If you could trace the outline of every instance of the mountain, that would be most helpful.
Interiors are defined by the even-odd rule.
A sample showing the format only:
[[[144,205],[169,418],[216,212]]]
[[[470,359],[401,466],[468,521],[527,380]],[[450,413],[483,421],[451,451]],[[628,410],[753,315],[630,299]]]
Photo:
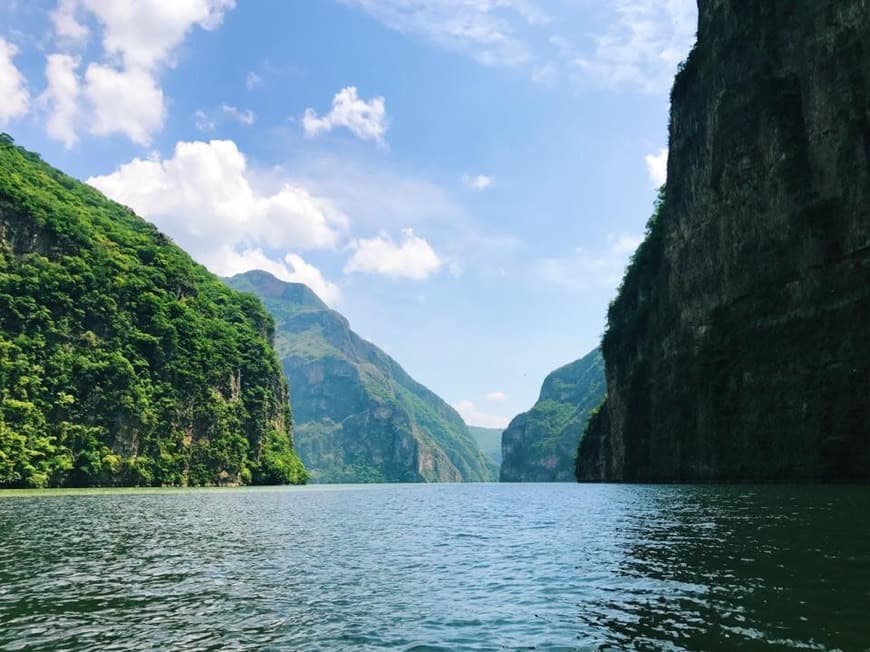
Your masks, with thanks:
[[[595,349],[584,357],[552,372],[544,380],[538,400],[530,410],[515,417],[504,432],[502,438],[503,461],[501,465],[500,480],[506,482],[537,482],[570,481],[574,479],[574,464],[578,443],[593,409],[599,406],[605,395],[605,384],[603,362],[600,349]]]
[[[297,449],[315,482],[382,482],[493,481],[497,467],[481,453],[458,413],[432,392],[413,380],[390,356],[352,331],[346,318],[329,308],[306,285],[282,282],[264,271],[253,271],[226,280],[231,287],[258,295],[276,320],[276,348],[293,391]]]
[[[502,458],[501,445],[502,429],[498,429],[474,426],[468,426],[469,431],[482,452],[488,457],[498,466],[501,464]]]
[[[603,344],[609,399],[582,441],[578,455],[579,480],[670,481],[870,482],[870,48],[870,6],[863,0],[815,0],[808,2],[701,0],[697,44],[673,84],[667,185],[643,243],[636,253],[610,310]]]
[[[7,134],[0,135],[0,486],[162,485],[303,482],[306,474],[293,450],[287,386],[271,343],[273,324],[259,300],[231,290],[146,222],[92,188],[46,165],[37,155],[15,146]]]

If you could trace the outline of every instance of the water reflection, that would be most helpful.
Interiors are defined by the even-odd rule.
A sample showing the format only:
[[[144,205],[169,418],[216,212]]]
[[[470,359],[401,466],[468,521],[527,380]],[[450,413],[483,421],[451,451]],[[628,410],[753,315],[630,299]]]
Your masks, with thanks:
[[[870,649],[870,489],[841,487],[754,488],[561,485],[401,486],[46,495],[13,499],[0,494],[0,650],[226,650],[515,650],[601,650],[618,649],[673,650]]]
[[[591,647],[698,650],[759,649],[870,650],[870,494],[863,488],[819,487],[770,487],[749,489],[734,487],[637,487],[643,508],[630,512],[615,534],[624,550],[609,586],[599,587],[606,597],[579,604],[583,645]]]

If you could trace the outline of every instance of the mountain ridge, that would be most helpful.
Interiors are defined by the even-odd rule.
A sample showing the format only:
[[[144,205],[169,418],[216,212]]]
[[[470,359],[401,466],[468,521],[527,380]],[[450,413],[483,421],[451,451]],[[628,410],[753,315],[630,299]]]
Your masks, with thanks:
[[[391,356],[353,332],[346,317],[327,307],[306,285],[283,282],[263,270],[243,273],[226,280],[234,288],[258,294],[276,319],[276,347],[294,391],[293,405],[296,418],[297,446],[303,461],[307,460],[314,482],[356,482],[485,481],[494,479],[495,465],[483,456],[458,413],[432,391],[413,379]]]

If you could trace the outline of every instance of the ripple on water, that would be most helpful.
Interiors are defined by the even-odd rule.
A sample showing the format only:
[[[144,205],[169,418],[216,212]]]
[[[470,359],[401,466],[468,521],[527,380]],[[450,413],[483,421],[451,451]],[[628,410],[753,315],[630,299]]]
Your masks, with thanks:
[[[0,496],[0,650],[226,650],[395,650],[758,649],[870,649],[870,489],[835,487],[766,488],[602,486],[565,484],[320,487],[236,491],[94,492]]]

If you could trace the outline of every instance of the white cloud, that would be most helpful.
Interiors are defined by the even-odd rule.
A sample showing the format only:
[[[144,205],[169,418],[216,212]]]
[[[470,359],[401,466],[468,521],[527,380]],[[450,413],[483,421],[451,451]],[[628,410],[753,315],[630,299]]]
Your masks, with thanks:
[[[166,115],[166,100],[158,80],[161,69],[175,65],[174,52],[194,26],[211,31],[219,26],[226,11],[234,7],[236,0],[140,0],[136,2],[109,2],[105,0],[60,0],[51,17],[58,42],[82,49],[89,38],[89,28],[82,20],[92,16],[100,26],[103,60],[87,62],[83,83],[73,77],[76,68],[54,62],[56,77],[54,87],[50,78],[45,97],[56,105],[47,125],[49,135],[69,145],[77,140],[77,126],[81,125],[94,135],[122,134],[139,145],[148,145],[153,134],[164,126]],[[86,103],[69,102],[73,86],[82,86]],[[62,85],[66,92],[64,105],[57,90]],[[64,111],[58,115],[60,105]]]
[[[607,30],[594,39],[595,47],[591,52],[573,53],[573,46],[563,39],[561,44],[564,54],[570,54],[570,64],[602,85],[613,87],[627,86],[654,93],[666,91],[670,86],[678,64],[687,54],[694,40],[696,27],[697,7],[695,0],[615,0],[613,7],[614,14],[609,17]]]
[[[325,279],[319,269],[308,263],[300,255],[289,253],[281,261],[271,258],[260,249],[249,249],[239,252],[229,247],[224,247],[213,253],[209,269],[222,276],[230,276],[252,270],[263,270],[286,282],[303,283],[316,293],[324,302],[333,307],[340,301],[340,290],[337,285]]]
[[[251,71],[247,73],[245,80],[245,84],[246,88],[250,90],[262,84],[264,79],[254,71]]]
[[[644,157],[645,162],[648,172],[650,178],[656,188],[662,186],[667,181],[667,172],[668,148],[661,148],[657,154],[649,154]]]
[[[12,59],[18,54],[18,48],[0,37],[0,125],[4,125],[10,120],[24,115],[29,108],[30,95],[26,85],[26,80],[14,64]]]
[[[285,182],[270,191],[259,189],[265,184],[259,173],[249,169],[246,159],[233,141],[215,140],[208,142],[178,142],[171,158],[135,159],[107,175],[88,179],[88,183],[152,221],[190,253],[196,259],[217,273],[227,274],[271,264],[273,274],[277,268],[285,280],[291,278],[310,284],[326,300],[335,300],[338,291],[323,279],[315,269],[293,254],[282,259],[263,252],[334,248],[347,227],[347,217],[327,200],[310,194],[305,188]]]
[[[47,88],[39,98],[39,103],[49,107],[50,113],[46,123],[46,129],[49,136],[64,143],[68,148],[74,145],[78,140],[76,129],[76,123],[79,107],[79,99],[80,89],[76,71],[80,63],[79,58],[64,54],[53,54],[48,56],[45,73],[48,84]]]
[[[109,57],[117,57],[124,67],[150,71],[163,64],[174,65],[172,58],[174,51],[195,25],[210,31],[220,26],[225,12],[235,7],[235,0],[139,0],[135,2],[120,2],[101,0],[80,0],[79,6],[95,15],[103,29],[102,46]]]
[[[51,18],[56,35],[62,39],[67,40],[78,45],[84,45],[87,41],[89,37],[89,31],[88,27],[79,22],[76,14],[77,10],[78,0],[59,0],[58,5],[55,10],[51,13]]]
[[[329,132],[338,127],[345,127],[362,140],[373,140],[380,144],[384,143],[384,136],[388,127],[386,118],[385,101],[383,97],[376,97],[368,101],[360,99],[356,87],[350,85],[338,92],[333,98],[331,111],[320,118],[312,108],[306,109],[303,119],[303,126],[306,136],[313,137],[323,132]]]
[[[533,82],[551,86],[557,78],[568,78],[581,87],[591,85],[637,89],[647,92],[666,92],[680,60],[685,57],[693,41],[696,24],[697,8],[695,0],[613,0],[597,3],[586,0],[574,0],[561,3],[525,0],[341,0],[346,4],[357,7],[389,28],[408,35],[420,37],[445,49],[465,54],[483,65],[516,67],[525,71]],[[552,25],[560,25],[583,37],[580,46],[552,31]],[[589,22],[605,26],[590,33]],[[592,11],[599,13],[590,21]]]
[[[495,391],[489,392],[486,396],[487,400],[495,402],[501,402],[507,399],[507,395],[502,391]]]
[[[422,280],[437,272],[443,263],[426,240],[415,235],[412,229],[403,229],[403,242],[397,244],[387,235],[370,238],[353,240],[348,247],[354,252],[344,267],[345,273],[364,272],[399,278]]]
[[[139,69],[117,70],[108,66],[93,63],[88,66],[85,75],[85,95],[92,109],[89,131],[96,135],[106,135],[114,133],[121,133],[137,144],[144,145],[150,144],[151,134],[162,127],[166,116],[163,92],[152,75]]]
[[[465,53],[481,64],[493,66],[514,66],[524,64],[532,58],[529,44],[519,33],[526,25],[539,26],[546,25],[550,20],[549,16],[529,0],[343,0],[347,4],[358,7],[389,28],[405,34],[419,36],[446,49]]]
[[[478,409],[472,401],[468,400],[461,400],[452,405],[468,425],[483,427],[505,429],[509,422],[509,418],[499,415],[491,414]]]
[[[251,109],[242,110],[234,106],[224,104],[220,107],[223,113],[229,116],[243,125],[248,126],[252,125],[255,121],[256,117]]]
[[[467,188],[474,190],[481,191],[491,186],[495,182],[493,177],[481,174],[475,175],[467,175],[467,174],[463,176],[463,182]]]

